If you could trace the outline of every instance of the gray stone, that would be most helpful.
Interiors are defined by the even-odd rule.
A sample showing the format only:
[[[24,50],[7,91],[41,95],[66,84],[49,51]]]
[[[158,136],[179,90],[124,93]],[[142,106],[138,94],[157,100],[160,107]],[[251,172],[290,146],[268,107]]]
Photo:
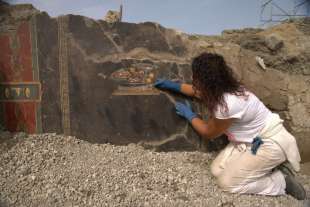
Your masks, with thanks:
[[[303,74],[306,75],[310,75],[310,67],[305,67],[303,70]]]
[[[270,35],[266,37],[265,40],[266,45],[270,50],[275,51],[276,51],[282,48],[284,44],[282,40],[280,40],[277,36],[273,35]]]

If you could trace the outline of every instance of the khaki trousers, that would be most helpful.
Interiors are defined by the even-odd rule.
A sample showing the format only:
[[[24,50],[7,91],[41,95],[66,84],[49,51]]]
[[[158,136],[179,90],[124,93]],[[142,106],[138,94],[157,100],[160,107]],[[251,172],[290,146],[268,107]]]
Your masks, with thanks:
[[[215,176],[220,187],[229,192],[234,193],[259,194],[264,195],[281,195],[285,194],[285,188],[286,186],[284,176],[280,171],[273,171],[271,170],[286,160],[285,154],[278,144],[270,139],[263,139],[264,143],[259,148],[255,156],[251,152],[251,144],[235,144],[231,143],[223,150],[220,153],[213,162],[211,166],[211,173]]]

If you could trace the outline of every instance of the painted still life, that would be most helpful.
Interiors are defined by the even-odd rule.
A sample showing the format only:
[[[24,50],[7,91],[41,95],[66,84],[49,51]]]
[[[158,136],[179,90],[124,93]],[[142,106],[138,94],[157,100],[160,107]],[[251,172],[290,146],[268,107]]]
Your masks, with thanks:
[[[159,90],[158,92],[153,86],[154,81],[155,83],[156,77],[156,68],[147,64],[140,64],[138,65],[134,65],[130,67],[117,70],[110,75],[110,78],[118,83],[118,90],[114,91],[113,95],[120,95],[124,94],[129,95],[141,95],[150,94],[154,95],[159,94]]]

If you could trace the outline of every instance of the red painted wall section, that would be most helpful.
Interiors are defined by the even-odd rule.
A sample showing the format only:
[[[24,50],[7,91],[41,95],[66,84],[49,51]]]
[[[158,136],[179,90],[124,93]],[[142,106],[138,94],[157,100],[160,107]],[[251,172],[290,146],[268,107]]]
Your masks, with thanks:
[[[23,82],[33,81],[32,59],[31,47],[31,43],[30,30],[28,22],[23,22],[19,27],[17,31],[17,34],[20,45],[18,53],[18,61],[20,64],[20,78],[21,76]]]
[[[0,35],[0,70],[1,74],[2,82],[12,82],[10,83],[19,82],[29,82],[33,81],[32,58],[31,45],[30,28],[28,22],[24,22],[19,25],[17,29],[16,34],[12,34]],[[3,104],[5,116],[4,119],[6,127],[9,131],[24,131],[28,133],[36,133],[36,102],[13,102],[4,102]]]
[[[5,116],[5,120],[6,126],[9,131],[24,131],[28,133],[35,133],[36,127],[35,107],[34,103],[28,102],[30,103],[22,103],[6,102],[8,103],[4,103],[5,111],[6,112]]]
[[[0,35],[0,81],[3,81],[1,82],[12,80],[13,74],[13,72],[11,68],[12,67],[11,64],[12,52],[10,46],[10,40],[9,35]]]

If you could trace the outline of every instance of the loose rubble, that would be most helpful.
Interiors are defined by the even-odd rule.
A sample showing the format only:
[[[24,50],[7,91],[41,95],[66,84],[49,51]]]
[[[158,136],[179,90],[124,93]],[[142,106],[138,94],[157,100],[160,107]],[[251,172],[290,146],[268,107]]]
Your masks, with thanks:
[[[158,152],[147,150],[140,146],[133,144],[126,146],[115,146],[108,144],[92,144],[74,137],[52,134],[30,135],[20,133],[13,135],[5,132],[0,134],[0,206],[32,206],[42,206],[47,207],[68,206],[237,206],[243,207],[254,206],[260,207],[267,206],[304,206],[305,202],[298,201],[289,196],[270,197],[262,196],[229,194],[221,191],[217,186],[209,170],[210,166],[215,154],[199,152]],[[310,180],[308,175],[298,175],[298,179],[303,183],[307,191],[310,192]]]

